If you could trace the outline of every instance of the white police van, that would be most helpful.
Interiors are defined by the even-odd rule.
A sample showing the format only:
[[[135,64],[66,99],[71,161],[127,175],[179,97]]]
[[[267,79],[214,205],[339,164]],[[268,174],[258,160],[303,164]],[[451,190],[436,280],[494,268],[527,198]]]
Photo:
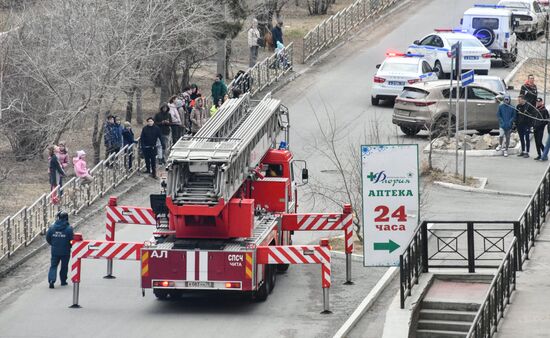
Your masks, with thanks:
[[[466,10],[461,21],[462,25],[462,30],[477,37],[480,41],[491,53],[492,58],[502,60],[505,67],[516,61],[518,51],[517,46],[517,37],[514,29],[518,22],[514,20],[514,15],[512,11],[503,6],[491,5],[475,5],[475,7]]]

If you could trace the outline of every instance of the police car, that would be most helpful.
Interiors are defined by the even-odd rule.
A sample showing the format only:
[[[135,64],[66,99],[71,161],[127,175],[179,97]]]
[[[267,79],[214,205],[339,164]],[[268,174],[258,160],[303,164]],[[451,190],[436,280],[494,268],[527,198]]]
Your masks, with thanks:
[[[491,53],[476,37],[461,30],[445,29],[436,29],[434,33],[427,35],[423,39],[414,41],[409,47],[407,53],[423,54],[430,65],[437,74],[439,78],[444,78],[451,73],[451,59],[452,55],[451,50],[452,45],[460,41],[462,44],[462,71],[472,70],[481,75],[487,75],[491,65]]]
[[[386,53],[386,58],[383,63],[376,66],[378,70],[373,79],[371,98],[372,105],[378,105],[381,99],[386,100],[394,100],[401,92],[405,85],[409,85],[417,82],[433,80],[437,80],[437,74],[435,74],[429,64],[421,54]]]

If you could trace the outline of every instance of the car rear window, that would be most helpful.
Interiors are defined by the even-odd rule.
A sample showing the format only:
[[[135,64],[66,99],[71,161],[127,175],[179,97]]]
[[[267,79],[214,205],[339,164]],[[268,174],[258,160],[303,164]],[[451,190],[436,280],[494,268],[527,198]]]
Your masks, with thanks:
[[[390,62],[392,63],[384,63],[384,64],[381,68],[382,71],[401,72],[406,72],[417,73],[418,71],[418,64]]]
[[[418,88],[409,87],[405,87],[399,97],[401,98],[410,99],[423,99],[427,97],[429,93],[429,92],[426,91]]]
[[[495,79],[487,79],[489,80],[474,81],[477,83],[482,86],[486,87],[496,92],[504,92],[506,89],[503,84],[501,80]]]
[[[450,45],[453,45],[459,41],[461,42],[463,47],[483,47],[483,46],[480,41],[476,38],[470,39],[454,39],[450,38],[449,41]]]
[[[499,22],[498,18],[473,18],[472,22],[472,26],[474,29],[485,28],[497,30],[499,27]]]

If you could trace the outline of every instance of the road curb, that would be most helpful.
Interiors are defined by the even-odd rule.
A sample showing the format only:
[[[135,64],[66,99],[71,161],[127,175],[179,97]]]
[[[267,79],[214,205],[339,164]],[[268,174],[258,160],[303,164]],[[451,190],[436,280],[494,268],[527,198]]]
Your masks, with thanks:
[[[467,187],[460,185],[448,182],[434,181],[433,183],[440,186],[451,189],[475,193],[479,193],[486,194],[506,196],[525,197],[531,197],[531,194],[514,192],[504,191],[499,191],[490,189]]]
[[[0,278],[4,278],[8,274],[33,257],[41,250],[49,245],[45,242],[34,248],[28,253],[24,255],[20,258],[13,262],[8,266],[0,270]],[[94,209],[81,217],[72,225],[75,230],[89,218],[100,212],[106,207],[102,204]],[[144,181],[145,177],[140,177],[134,184],[129,186],[120,192],[114,191],[109,195],[119,197],[127,193],[140,183]]]
[[[518,63],[512,70],[505,78],[504,80],[507,85],[509,84],[509,82],[515,75],[524,64],[524,63],[531,58],[527,57]]]
[[[390,267],[377,283],[374,287],[369,293],[363,300],[356,309],[346,321],[335,334],[332,338],[343,338],[356,324],[362,317],[371,307],[390,282],[398,275],[399,269],[398,267]]]

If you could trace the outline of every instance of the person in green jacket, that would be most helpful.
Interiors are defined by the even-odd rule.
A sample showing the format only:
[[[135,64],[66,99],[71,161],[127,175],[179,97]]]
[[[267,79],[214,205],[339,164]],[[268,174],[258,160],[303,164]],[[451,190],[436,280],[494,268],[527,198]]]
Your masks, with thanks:
[[[223,98],[227,93],[227,87],[225,83],[223,81],[223,77],[221,74],[217,74],[214,82],[212,85],[212,90],[211,88],[213,103],[217,105],[220,100],[223,102]]]

